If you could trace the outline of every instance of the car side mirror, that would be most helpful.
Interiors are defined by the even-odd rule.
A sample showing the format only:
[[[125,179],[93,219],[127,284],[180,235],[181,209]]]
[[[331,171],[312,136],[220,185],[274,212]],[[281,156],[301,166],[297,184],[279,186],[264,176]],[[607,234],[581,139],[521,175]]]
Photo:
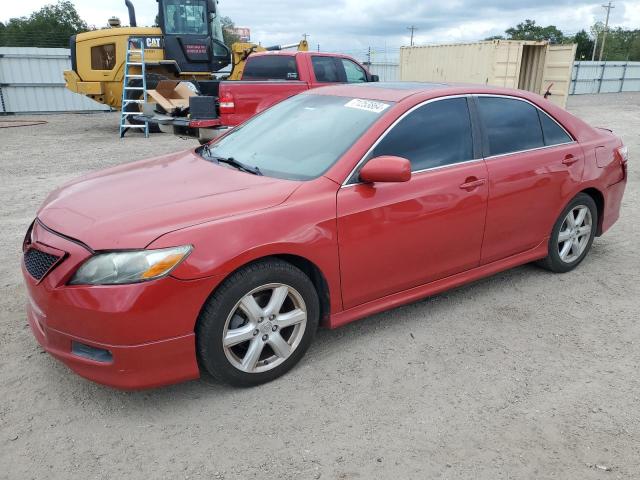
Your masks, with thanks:
[[[369,82],[379,82],[379,76],[371,73]]]
[[[405,158],[394,156],[379,156],[368,161],[361,169],[359,175],[360,180],[367,183],[384,182],[405,182],[410,180],[411,176],[411,168],[410,161]]]

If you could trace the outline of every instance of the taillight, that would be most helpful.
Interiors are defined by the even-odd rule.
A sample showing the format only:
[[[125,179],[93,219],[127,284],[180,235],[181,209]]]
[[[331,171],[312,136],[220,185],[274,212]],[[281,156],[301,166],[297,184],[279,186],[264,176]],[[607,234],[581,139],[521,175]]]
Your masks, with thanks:
[[[234,98],[232,94],[228,92],[224,92],[219,98],[219,106],[221,114],[229,114],[235,112],[235,107]]]
[[[621,162],[626,163],[628,160],[628,147],[623,145],[623,146],[616,148],[616,152]]]
[[[623,145],[615,149],[615,153],[619,160],[622,168],[623,179],[627,178],[627,173],[628,151],[628,147]]]

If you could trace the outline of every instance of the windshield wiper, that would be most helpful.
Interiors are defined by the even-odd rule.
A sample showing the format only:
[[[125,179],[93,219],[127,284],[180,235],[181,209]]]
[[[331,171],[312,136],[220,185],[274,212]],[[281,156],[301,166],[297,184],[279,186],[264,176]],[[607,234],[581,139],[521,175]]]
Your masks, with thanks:
[[[242,171],[256,175],[262,176],[263,174],[257,166],[252,166],[244,163],[237,160],[232,157],[228,157],[218,156],[212,153],[210,148],[208,144],[202,146],[201,152],[205,153],[207,159],[214,160],[220,163],[224,163],[232,166]]]

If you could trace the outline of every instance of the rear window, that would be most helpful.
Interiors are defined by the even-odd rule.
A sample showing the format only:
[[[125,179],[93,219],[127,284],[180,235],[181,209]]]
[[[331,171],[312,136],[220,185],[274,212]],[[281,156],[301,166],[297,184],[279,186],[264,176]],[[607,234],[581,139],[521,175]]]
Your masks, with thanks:
[[[295,56],[285,56],[265,55],[259,56],[249,57],[246,64],[242,78],[244,80],[297,80],[299,79]]]

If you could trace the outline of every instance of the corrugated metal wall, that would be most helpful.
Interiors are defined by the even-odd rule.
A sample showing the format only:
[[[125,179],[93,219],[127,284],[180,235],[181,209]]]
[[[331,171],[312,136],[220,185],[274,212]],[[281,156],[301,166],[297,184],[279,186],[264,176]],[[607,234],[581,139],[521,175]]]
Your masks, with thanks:
[[[397,63],[371,62],[373,63],[366,65],[371,74],[378,75],[381,82],[394,82],[400,80],[400,75],[399,64]]]
[[[55,48],[0,47],[0,113],[14,113],[109,110],[109,108],[85,97],[66,90],[63,75],[63,71],[71,68],[70,61],[70,53],[69,49]]]
[[[611,61],[606,62],[588,61],[576,61],[573,68],[570,93],[575,94],[611,93],[618,92],[640,91],[640,62],[633,62]]]

